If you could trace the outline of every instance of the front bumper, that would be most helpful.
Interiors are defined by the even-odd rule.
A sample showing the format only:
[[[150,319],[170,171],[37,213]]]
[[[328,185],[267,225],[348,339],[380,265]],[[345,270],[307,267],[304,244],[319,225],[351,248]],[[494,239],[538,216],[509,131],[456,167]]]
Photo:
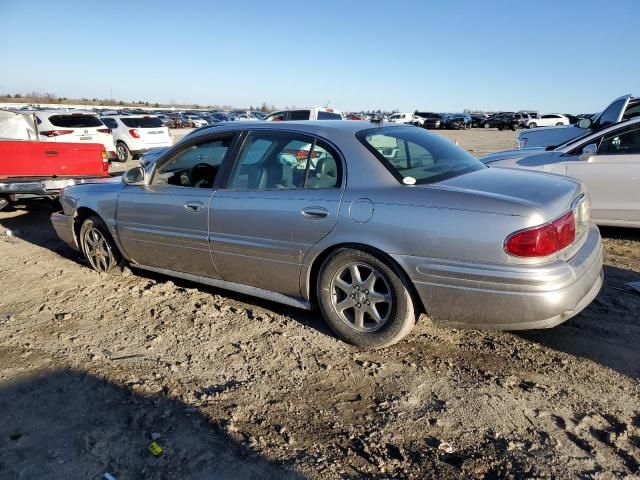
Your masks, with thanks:
[[[603,250],[598,228],[592,226],[584,243],[578,252],[568,261],[558,260],[545,266],[525,265],[498,265],[404,256],[393,256],[407,271],[428,314],[438,324],[453,328],[516,330],[551,328],[575,316],[595,298],[603,284]]]
[[[77,240],[74,229],[74,217],[65,215],[63,212],[54,212],[50,218],[51,224],[59,238],[72,248],[78,250]]]

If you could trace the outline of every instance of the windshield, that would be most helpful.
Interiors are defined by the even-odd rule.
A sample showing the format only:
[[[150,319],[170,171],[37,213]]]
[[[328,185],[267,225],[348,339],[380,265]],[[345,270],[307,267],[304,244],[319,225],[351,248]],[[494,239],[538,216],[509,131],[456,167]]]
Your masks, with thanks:
[[[164,127],[163,123],[161,119],[157,117],[132,117],[128,118],[121,118],[121,120],[127,127],[134,128],[151,128]]]
[[[100,127],[105,126],[97,116],[89,114],[71,114],[67,115],[55,115],[48,117],[51,124],[57,127],[74,128]]]
[[[390,171],[400,182],[407,184],[430,184],[467,173],[486,168],[484,164],[463,150],[442,137],[429,133],[423,129],[411,127],[403,128],[392,128],[377,128],[365,130],[357,133],[357,137]]]

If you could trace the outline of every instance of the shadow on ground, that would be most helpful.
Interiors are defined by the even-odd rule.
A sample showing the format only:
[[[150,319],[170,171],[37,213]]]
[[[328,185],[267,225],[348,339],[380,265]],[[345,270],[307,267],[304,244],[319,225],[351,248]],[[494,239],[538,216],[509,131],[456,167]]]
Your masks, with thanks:
[[[206,417],[182,402],[166,398],[162,394],[145,396],[82,372],[71,370],[59,370],[0,387],[0,479],[69,478],[98,479],[109,473],[119,480],[140,479],[297,479],[301,476],[265,459],[228,436],[223,425],[212,423]],[[158,442],[165,450],[157,458],[149,450],[153,434],[159,434]]]

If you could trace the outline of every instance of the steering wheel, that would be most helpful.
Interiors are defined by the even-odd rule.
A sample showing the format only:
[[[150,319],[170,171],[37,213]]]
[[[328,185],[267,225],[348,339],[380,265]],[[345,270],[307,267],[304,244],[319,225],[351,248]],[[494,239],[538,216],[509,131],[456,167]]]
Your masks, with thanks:
[[[189,176],[191,187],[198,188],[211,188],[213,185],[218,169],[218,168],[206,163],[198,163],[190,169]]]

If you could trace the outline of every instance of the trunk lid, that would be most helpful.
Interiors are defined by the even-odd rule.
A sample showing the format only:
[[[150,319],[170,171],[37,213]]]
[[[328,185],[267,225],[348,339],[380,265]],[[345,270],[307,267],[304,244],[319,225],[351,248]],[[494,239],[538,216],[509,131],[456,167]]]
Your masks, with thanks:
[[[582,188],[579,182],[569,178],[557,175],[538,172],[529,172],[524,170],[505,168],[487,168],[440,182],[430,186],[444,189],[462,191],[486,197],[509,201],[522,205],[526,205],[536,208],[541,211],[548,220],[553,220],[570,210],[573,202],[582,192]]]

